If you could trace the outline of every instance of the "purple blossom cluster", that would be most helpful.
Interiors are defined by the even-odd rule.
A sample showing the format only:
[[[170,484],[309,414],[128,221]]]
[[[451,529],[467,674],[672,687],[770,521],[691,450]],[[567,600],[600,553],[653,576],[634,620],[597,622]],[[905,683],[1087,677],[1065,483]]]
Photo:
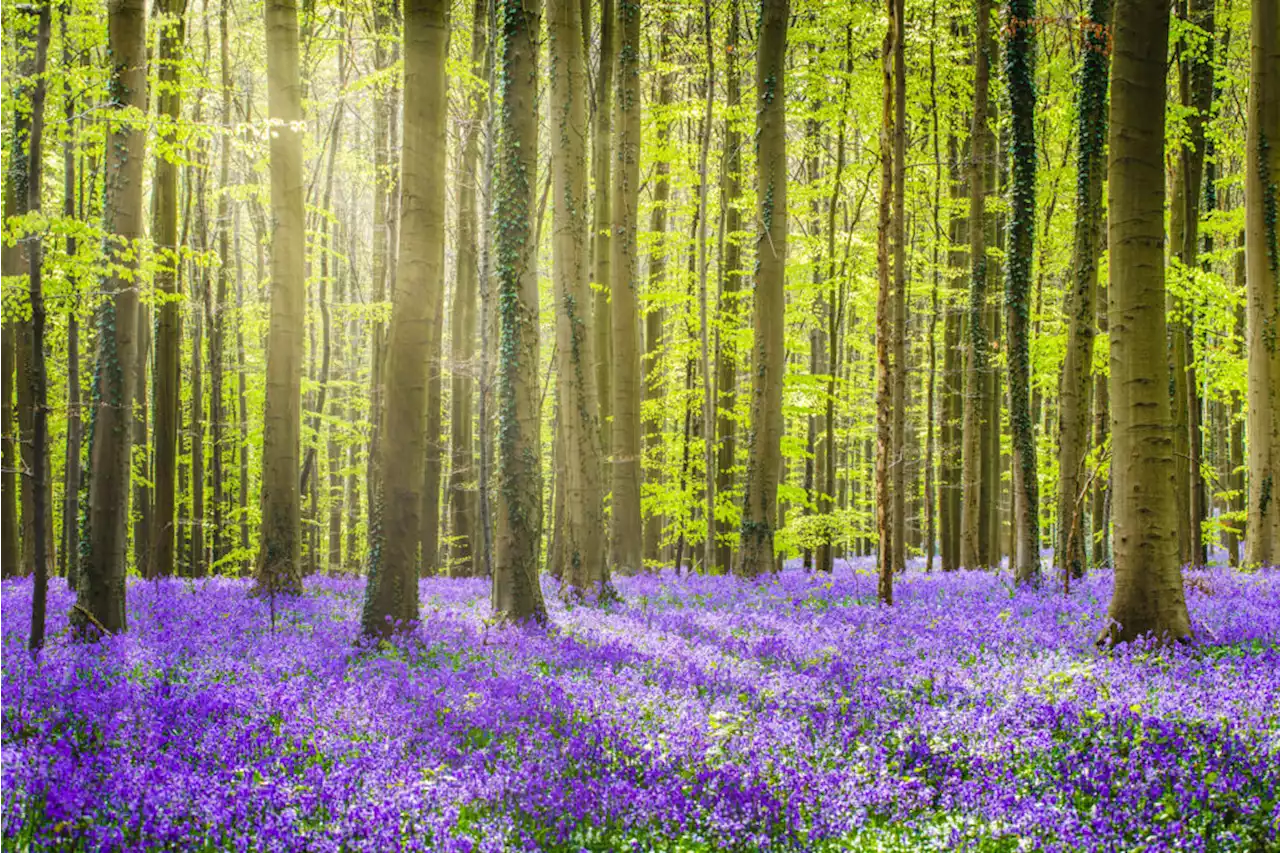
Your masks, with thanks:
[[[84,646],[69,642],[66,616],[73,599],[61,582],[51,592],[51,643],[37,663],[25,651],[32,585],[22,580],[3,583],[2,819],[4,849],[151,850],[1044,850],[1280,850],[1280,574],[1212,571],[1188,575],[1188,600],[1199,642],[1192,647],[1096,649],[1112,579],[1100,572],[1064,594],[1016,589],[993,573],[909,574],[897,579],[895,607],[879,607],[871,568],[856,562],[827,577],[789,570],[760,582],[667,573],[618,580],[623,602],[605,609],[553,604],[549,631],[492,627],[485,581],[436,579],[421,582],[422,624],[389,644],[363,645],[358,638],[361,580],[313,578],[302,598],[270,606],[237,580],[132,582],[129,633]]]

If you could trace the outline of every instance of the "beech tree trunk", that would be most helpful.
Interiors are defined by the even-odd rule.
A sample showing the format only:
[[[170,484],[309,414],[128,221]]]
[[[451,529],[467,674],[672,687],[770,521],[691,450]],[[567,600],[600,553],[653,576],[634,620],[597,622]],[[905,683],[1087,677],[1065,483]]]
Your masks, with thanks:
[[[970,146],[969,179],[969,233],[970,271],[969,303],[965,323],[965,373],[961,460],[960,566],[971,569],[984,568],[987,561],[983,546],[987,537],[982,509],[984,459],[988,456],[984,446],[988,424],[988,354],[986,226],[985,205],[989,134],[987,126],[990,57],[994,50],[990,32],[990,0],[977,0],[974,58],[974,107]]]
[[[784,348],[785,268],[787,242],[787,177],[785,95],[785,69],[787,34],[790,11],[789,0],[762,0],[756,73],[757,95],[757,213],[759,224],[754,303],[755,356],[753,367],[750,444],[745,484],[737,574],[754,578],[771,569],[774,561],[774,535],[777,522],[777,492],[781,470],[781,441],[784,425],[781,407],[785,356]]]
[[[717,423],[716,493],[718,503],[723,504],[732,500],[733,477],[737,448],[734,413],[736,407],[737,357],[732,334],[740,325],[741,242],[742,220],[740,207],[741,189],[741,132],[730,117],[725,121],[722,163],[722,200],[724,248],[720,274],[720,293],[718,310],[716,383]],[[739,105],[741,84],[737,61],[739,38],[739,0],[730,0],[728,30],[726,38],[726,109],[732,113]],[[717,570],[726,574],[732,569],[733,533],[722,529],[717,521],[716,528],[717,549],[716,558]]]
[[[271,240],[271,303],[263,432],[260,540],[256,571],[256,589],[263,594],[299,594],[302,588],[299,473],[301,429],[301,384],[304,357],[305,287],[305,226],[302,140],[297,126],[303,121],[298,59],[298,20],[296,0],[265,0],[265,21],[268,63],[268,96],[272,133],[270,142],[272,235]]]
[[[1105,144],[1109,53],[1108,30],[1112,0],[1091,0],[1084,38],[1076,104],[1077,151],[1076,218],[1074,227],[1071,287],[1065,300],[1068,338],[1059,393],[1059,443],[1058,534],[1055,551],[1055,564],[1064,577],[1081,578],[1087,565],[1085,503],[1082,491],[1091,474],[1084,468],[1090,441],[1089,417],[1094,338],[1096,333],[1098,262],[1102,232],[1102,184],[1105,167]]]
[[[888,23],[882,49],[882,125],[880,137],[881,178],[878,217],[877,261],[878,285],[876,320],[877,395],[876,400],[875,504],[878,577],[878,597],[882,604],[892,604],[895,538],[893,527],[893,439],[894,379],[892,362],[894,323],[894,306],[891,259],[893,194],[895,165],[892,146],[896,116],[893,59],[898,33],[897,0],[887,0]]]
[[[664,442],[662,433],[665,384],[660,362],[662,356],[664,311],[660,305],[649,304],[645,314],[644,359],[644,398],[649,415],[644,422],[644,454],[646,458],[646,476],[659,481],[664,468],[663,459]],[[662,154],[656,165],[649,229],[657,237],[649,254],[648,267],[648,292],[650,296],[661,291],[667,279],[667,209],[670,197],[670,163],[666,154]],[[672,98],[670,73],[659,73],[655,121],[656,127],[656,147],[662,152],[668,143],[670,121],[667,114]],[[649,514],[644,523],[644,558],[649,564],[656,565],[660,559],[660,549],[663,520],[661,513],[655,511]],[[663,66],[670,61],[668,24],[664,24],[659,36],[658,63]]]
[[[477,478],[473,426],[473,399],[477,369],[476,354],[479,239],[476,200],[476,183],[479,179],[480,143],[487,105],[483,93],[477,93],[470,102],[470,120],[464,132],[458,195],[458,247],[457,278],[452,309],[451,354],[452,360],[450,433],[451,456],[449,503],[453,544],[450,565],[455,575],[470,576],[476,573],[475,553],[477,544]],[[471,60],[472,72],[480,79],[486,79],[488,0],[477,0],[473,5]]]
[[[588,276],[589,248],[587,206],[587,73],[584,55],[581,0],[549,0],[548,13],[553,143],[551,155],[554,214],[553,261],[556,301],[558,421],[558,445],[562,454],[558,473],[561,519],[558,555],[564,562],[551,570],[561,578],[563,595],[594,600],[611,594],[608,571],[598,407]]]
[[[612,285],[612,196],[611,171],[613,151],[613,114],[614,74],[617,58],[614,0],[600,0],[600,38],[599,57],[594,89],[591,166],[593,185],[591,247],[591,269],[593,332],[595,337],[596,377],[603,454],[612,454],[611,422],[612,418],[612,323],[609,296]]]
[[[1012,442],[1012,537],[1011,562],[1016,583],[1038,583],[1040,579],[1039,538],[1039,495],[1035,429],[1030,408],[1030,351],[1031,285],[1036,219],[1036,165],[1035,115],[1036,103],[1035,54],[1036,0],[1010,0],[1006,27],[1005,68],[1011,116],[1011,164],[1012,174],[1006,272],[1006,313],[1008,350],[1010,423]]]
[[[144,0],[112,0],[108,5],[108,43],[112,59],[111,88],[117,95],[107,113],[104,214],[109,273],[101,286],[108,295],[99,310],[99,330],[90,431],[90,479],[85,538],[82,544],[76,607],[70,619],[82,636],[97,638],[98,632],[119,633],[127,628],[125,583],[132,410],[135,374],[132,368],[137,348],[138,298],[134,283],[137,261],[135,241],[143,235],[142,194],[146,127],[133,121],[111,120],[111,112],[122,116],[125,110],[145,111],[147,102],[146,41],[146,12]]]
[[[1280,308],[1276,215],[1276,186],[1280,181],[1280,11],[1273,2],[1256,2],[1251,5],[1250,32],[1251,55],[1245,176],[1246,210],[1245,244],[1248,309],[1247,325],[1248,371],[1247,459],[1249,488],[1245,537],[1245,563],[1250,566],[1273,565],[1280,561],[1280,348],[1275,337]]]
[[[386,388],[377,453],[377,522],[371,531],[369,574],[362,616],[362,632],[377,637],[408,628],[418,617],[417,553],[421,540],[422,490],[427,447],[426,412],[436,314],[442,307],[445,194],[445,126],[447,115],[445,64],[448,46],[448,4],[443,0],[410,0],[404,10],[405,113],[401,171],[400,241],[385,369]]]
[[[906,287],[905,157],[906,135],[905,4],[905,0],[896,0],[891,13],[895,17],[893,57],[894,95],[894,118],[892,134],[893,160],[893,203],[890,238],[893,254],[892,382],[893,408],[891,419],[892,446],[891,469],[891,531],[893,546],[890,564],[894,573],[905,571],[907,517],[906,513],[907,467],[917,454],[908,451],[906,427],[906,410],[908,405],[907,372],[908,301]],[[892,603],[891,589],[884,599],[886,603]]]
[[[534,192],[538,161],[537,77],[541,11],[540,0],[498,0],[498,24],[503,34],[501,59],[497,72],[502,88],[501,134],[495,174],[496,268],[500,328],[497,415],[499,437],[497,539],[491,601],[495,616],[502,621],[546,623],[547,616],[539,578],[539,555],[543,525],[538,361],[539,345],[539,310]]]
[[[1175,466],[1169,408],[1169,371],[1165,353],[1166,330],[1164,257],[1162,252],[1164,199],[1165,61],[1168,47],[1169,9],[1166,0],[1117,0],[1114,22],[1113,89],[1110,109],[1108,202],[1110,265],[1109,307],[1115,538],[1115,582],[1104,641],[1127,641],[1148,633],[1173,641],[1191,637],[1179,565],[1173,487]]]

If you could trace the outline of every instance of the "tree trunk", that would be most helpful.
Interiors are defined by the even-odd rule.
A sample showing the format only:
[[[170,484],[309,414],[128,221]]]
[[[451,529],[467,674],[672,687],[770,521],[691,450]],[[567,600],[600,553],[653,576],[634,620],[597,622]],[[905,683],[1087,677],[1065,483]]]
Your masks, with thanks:
[[[654,170],[653,204],[649,229],[655,238],[648,262],[648,294],[652,303],[654,294],[659,294],[667,280],[667,211],[670,195],[670,160],[665,151],[669,136],[669,109],[672,99],[671,74],[659,73],[657,86],[658,90],[654,119],[656,135],[655,147],[660,152]],[[645,313],[644,398],[650,413],[644,424],[644,451],[647,473],[655,482],[660,480],[664,469],[663,458],[664,443],[662,433],[665,383],[660,364],[662,354],[664,310],[659,303],[650,305]],[[658,564],[663,522],[661,513],[654,511],[644,521],[644,558],[650,564]],[[658,64],[664,68],[670,60],[669,39],[669,25],[664,23],[659,35]]]
[[[85,540],[82,546],[76,609],[70,618],[79,631],[89,636],[89,626],[115,634],[127,629],[125,588],[131,425],[135,373],[130,369],[136,359],[138,298],[134,283],[137,267],[135,240],[142,236],[142,184],[145,150],[145,128],[119,119],[109,125],[106,147],[104,217],[110,272],[102,283],[108,297],[100,308],[97,365],[95,370],[90,435],[90,479]],[[146,13],[144,0],[112,0],[108,6],[109,54],[114,61],[110,87],[117,95],[107,113],[147,110]]]
[[[611,281],[610,287],[612,391],[612,531],[610,558],[614,570],[629,575],[644,569],[640,491],[641,475],[640,364],[638,302],[639,286],[637,239],[641,124],[640,62],[641,0],[618,0],[618,59],[614,149]]]
[[[499,0],[498,21],[504,36],[498,76],[502,85],[501,144],[496,163],[496,265],[500,327],[499,353],[498,426],[499,431],[497,549],[493,573],[491,605],[500,620],[545,622],[547,618],[539,578],[539,554],[542,532],[542,481],[538,374],[539,312],[534,196],[538,159],[537,80],[541,9],[539,0]]]
[[[750,446],[744,491],[740,549],[736,573],[754,579],[773,566],[777,495],[781,465],[781,441],[784,425],[781,407],[785,359],[784,344],[785,273],[787,228],[787,178],[785,108],[785,69],[789,0],[764,0],[761,9],[756,75],[757,91],[757,214],[759,223],[754,304],[755,356],[753,367]]]
[[[733,475],[736,459],[735,411],[736,405],[737,357],[732,335],[740,325],[741,237],[741,134],[731,115],[740,105],[740,78],[737,62],[739,39],[739,0],[731,0],[726,45],[726,110],[731,114],[725,121],[722,167],[722,207],[725,244],[720,274],[720,293],[718,310],[716,388],[718,412],[716,428],[717,445],[716,490],[718,502],[724,505],[732,500]],[[717,523],[717,571],[728,574],[732,567],[733,538],[731,532],[720,529]]]
[[[472,419],[476,366],[475,340],[477,331],[478,249],[479,240],[476,201],[476,183],[479,179],[480,143],[486,108],[485,96],[478,93],[470,102],[470,121],[465,129],[458,194],[458,248],[457,273],[451,321],[453,371],[451,381],[451,458],[449,500],[453,547],[450,563],[453,572],[463,577],[476,574],[474,555],[477,543],[477,477]],[[481,80],[487,79],[487,0],[475,0],[473,16],[471,58],[472,72]]]
[[[415,0],[406,4],[404,18],[405,70],[405,112],[401,172],[400,242],[385,368],[386,387],[395,391],[384,396],[377,464],[377,525],[371,530],[369,576],[362,617],[362,631],[375,637],[407,628],[418,618],[416,556],[421,540],[422,491],[427,454],[426,410],[436,316],[442,306],[445,193],[445,128],[447,113],[445,66],[448,44],[448,5],[442,0]]]
[[[982,500],[984,460],[987,455],[983,442],[988,428],[988,335],[986,311],[987,295],[986,221],[985,206],[989,132],[987,126],[990,57],[994,48],[990,34],[990,0],[977,0],[974,58],[974,107],[970,146],[969,179],[969,232],[970,272],[969,302],[965,322],[965,374],[963,406],[960,541],[959,565],[972,569],[984,568],[987,562],[983,547],[986,536],[983,526]]]
[[[33,405],[33,455],[38,462],[32,472],[34,581],[29,649],[34,655],[44,646],[49,572],[53,562],[50,550],[52,525],[49,488],[47,378],[45,351],[46,314],[42,277],[43,251],[42,236],[37,232],[26,235],[32,352],[27,378]],[[33,81],[30,104],[31,114],[26,154],[27,165],[18,190],[25,190],[27,211],[38,216],[41,211],[44,111],[47,84],[45,78],[51,23],[50,3],[39,4],[38,9],[24,8],[25,15],[34,15],[34,45],[22,52],[33,51],[31,73],[24,82]]]
[[[1063,577],[1081,578],[1086,567],[1084,500],[1083,489],[1091,475],[1084,469],[1089,443],[1089,413],[1094,340],[1096,331],[1098,276],[1102,215],[1102,182],[1106,164],[1104,143],[1109,65],[1109,29],[1111,0],[1090,0],[1076,104],[1077,162],[1076,218],[1074,227],[1071,289],[1067,292],[1065,313],[1068,326],[1068,338],[1060,387],[1058,461],[1059,465],[1058,520],[1055,561]]]
[[[1177,552],[1175,505],[1172,490],[1174,475],[1168,390],[1169,372],[1164,350],[1166,338],[1164,260],[1162,252],[1164,197],[1165,60],[1168,46],[1169,8],[1165,0],[1116,0],[1112,92],[1110,113],[1109,208],[1111,373],[1115,546],[1115,583],[1104,640],[1127,641],[1148,633],[1167,640],[1191,637]]]
[[[305,223],[302,142],[297,126],[303,121],[298,62],[298,24],[296,0],[266,0],[265,19],[268,66],[269,113],[274,127],[270,143],[272,225],[271,248],[271,304],[263,428],[261,526],[255,588],[266,595],[301,593],[302,584],[299,475],[301,387],[304,354],[305,292]]]
[[[967,216],[960,213],[960,201],[966,197],[966,189],[960,164],[962,156],[954,134],[949,138],[948,149],[952,211],[949,221],[949,242],[948,265],[951,277],[944,329],[944,353],[941,440],[939,472],[939,529],[941,566],[944,571],[954,571],[960,567],[960,529],[962,498],[962,425],[964,405],[964,309],[956,295],[964,290],[964,246],[968,241]]]
[[[209,316],[210,409],[212,562],[216,568],[228,551],[224,525],[225,487],[223,426],[226,422],[224,387],[225,318],[229,286],[231,217],[229,196],[231,137],[223,134],[219,151],[219,185],[224,191],[219,195],[217,213],[219,267],[217,273],[217,284]],[[230,0],[222,0],[219,10],[221,119],[224,126],[231,126],[232,116],[229,15]]]
[[[588,276],[589,244],[586,200],[587,72],[583,49],[582,3],[578,0],[551,0],[548,6],[549,49],[553,139],[551,158],[554,203],[553,274],[556,298],[558,428],[557,441],[562,456],[558,474],[561,525],[558,555],[564,562],[551,570],[562,579],[562,595],[592,599],[612,595],[608,572],[598,408],[594,368],[596,363],[591,325]]]
[[[893,206],[890,237],[893,251],[893,328],[891,337],[893,354],[892,373],[893,390],[891,478],[891,528],[893,543],[891,567],[896,574],[905,569],[907,465],[909,455],[905,427],[908,402],[906,380],[908,371],[907,352],[908,313],[906,287],[905,201],[906,77],[904,51],[905,0],[896,0],[892,13],[896,17],[893,61],[894,89],[893,160]],[[891,590],[884,600],[892,604]]]
[[[894,381],[892,362],[894,321],[894,302],[891,270],[892,215],[895,164],[892,149],[896,113],[894,109],[895,93],[893,74],[893,56],[898,36],[897,0],[887,0],[888,22],[882,50],[882,127],[880,137],[881,179],[878,218],[877,258],[878,286],[875,333],[877,366],[875,500],[878,577],[878,597],[882,604],[892,604],[895,537],[893,527],[892,497]]]
[[[1276,297],[1280,281],[1276,229],[1276,186],[1280,179],[1280,11],[1274,3],[1260,2],[1251,5],[1251,59],[1245,177],[1246,209],[1246,238],[1245,245],[1248,303],[1248,412],[1247,419],[1249,488],[1244,559],[1248,566],[1273,565],[1280,561],[1280,353],[1275,330],[1280,318],[1280,298]]]
[[[1011,123],[1011,163],[1012,177],[1006,272],[1006,310],[1009,381],[1010,428],[1012,441],[1012,537],[1011,562],[1016,583],[1035,584],[1040,582],[1039,533],[1039,496],[1035,430],[1030,407],[1030,348],[1031,286],[1035,233],[1037,156],[1035,134],[1036,85],[1035,73],[1036,0],[1010,0],[1004,56]]]
[[[593,331],[595,336],[596,378],[602,447],[602,453],[612,454],[611,422],[612,416],[612,324],[609,296],[612,283],[612,202],[611,167],[613,152],[612,138],[614,74],[617,57],[614,0],[600,0],[600,39],[599,58],[594,90],[591,166],[593,182],[591,264]]]

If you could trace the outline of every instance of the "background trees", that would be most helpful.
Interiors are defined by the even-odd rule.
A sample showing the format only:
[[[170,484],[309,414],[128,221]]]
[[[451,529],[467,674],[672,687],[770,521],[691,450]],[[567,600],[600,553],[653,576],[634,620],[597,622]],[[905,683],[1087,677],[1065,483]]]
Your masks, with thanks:
[[[1164,237],[1166,352],[1127,354],[1098,283],[1118,274],[1100,233],[1115,211],[1102,201],[1107,73],[1117,64],[1109,3],[1017,5],[927,0],[833,8],[799,0],[756,16],[736,3],[645,6],[603,0],[540,12],[479,1],[433,10],[430,72],[406,19],[424,8],[381,0],[268,5],[265,15],[239,1],[158,4],[148,36],[128,30],[129,4],[83,0],[50,6],[41,181],[5,198],[3,570],[33,571],[37,515],[47,520],[49,565],[75,579],[177,573],[256,574],[265,591],[298,591],[306,571],[354,572],[395,561],[406,585],[416,572],[485,573],[496,536],[495,599],[512,617],[538,616],[537,573],[573,563],[555,543],[610,543],[604,563],[621,572],[668,564],[757,575],[806,552],[820,569],[879,550],[891,575],[936,550],[945,569],[1001,566],[1007,558],[1028,579],[1052,544],[1065,575],[1120,557],[1113,360],[1166,363],[1178,506],[1171,527],[1186,563],[1241,547],[1246,563],[1273,562],[1273,411],[1267,161],[1276,22],[1248,4],[1191,0],[1177,9],[1173,67],[1148,85],[1177,99],[1164,127],[1163,204],[1149,238]],[[30,26],[8,26],[5,175],[15,179],[31,156]],[[37,450],[33,385],[42,352],[48,367],[48,444]],[[408,103],[399,93],[422,73],[449,82]],[[33,349],[35,284],[45,298],[47,340]],[[134,193],[151,202],[148,222],[130,221]],[[144,40],[133,65],[110,39]],[[580,581],[595,585],[606,567],[586,557]],[[413,531],[392,549],[391,521]],[[31,278],[31,234],[43,249]],[[36,509],[41,477],[49,509]]]

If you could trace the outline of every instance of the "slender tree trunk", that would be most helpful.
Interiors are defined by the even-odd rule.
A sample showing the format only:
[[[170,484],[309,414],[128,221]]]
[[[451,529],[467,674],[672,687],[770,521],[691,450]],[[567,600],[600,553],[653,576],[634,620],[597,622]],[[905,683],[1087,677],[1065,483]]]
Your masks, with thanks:
[[[709,193],[708,162],[712,130],[715,83],[715,68],[710,0],[703,0],[703,11],[707,69],[704,115],[702,120],[699,162],[699,206],[698,210],[700,346],[703,404],[702,434],[704,447],[704,509],[706,528],[704,543],[704,572],[714,564],[716,539],[715,510],[716,503],[714,461],[715,399],[713,395],[709,349],[708,281],[709,267],[708,244]]]
[[[962,498],[962,425],[964,406],[964,322],[966,315],[959,298],[965,283],[965,245],[968,241],[967,216],[957,210],[960,201],[966,198],[966,188],[961,167],[962,155],[954,133],[949,137],[948,150],[952,212],[949,221],[949,240],[948,265],[950,272],[949,294],[945,308],[941,445],[939,472],[939,528],[942,571],[954,571],[960,567],[960,529]]]
[[[641,475],[640,366],[638,301],[639,285],[637,241],[641,123],[640,55],[641,43],[641,0],[617,0],[618,53],[616,113],[614,120],[614,152],[611,263],[612,284],[610,289],[612,390],[612,531],[610,559],[616,572],[632,574],[644,569],[640,492]]]
[[[67,399],[63,510],[58,566],[59,573],[68,579],[69,584],[73,589],[78,546],[79,495],[81,479],[81,406],[79,356],[79,292],[81,280],[73,274],[70,278],[71,294],[66,310],[67,322]],[[64,173],[63,215],[69,219],[77,216],[77,188],[76,149],[79,133],[76,99],[70,74],[74,67],[66,22],[74,10],[70,0],[61,7],[60,28],[63,47],[62,62],[68,76],[64,84],[65,132],[63,145]],[[78,253],[78,238],[73,234],[67,234],[65,246],[67,257],[74,259]],[[4,422],[7,435],[9,421],[7,415]],[[7,527],[0,536],[8,535]]]
[[[305,224],[302,143],[298,127],[303,121],[298,62],[298,20],[296,0],[267,0],[265,7],[268,72],[269,114],[274,127],[270,143],[272,221],[271,258],[271,316],[267,352],[266,398],[263,427],[261,525],[255,587],[265,595],[301,593],[302,583],[299,475],[301,424],[300,418],[305,312]]]
[[[498,409],[499,434],[497,548],[492,587],[492,609],[498,618],[515,622],[546,622],[547,616],[539,579],[539,554],[542,532],[542,490],[538,372],[539,310],[534,195],[538,158],[537,78],[541,7],[539,0],[498,0],[498,22],[504,37],[498,76],[502,84],[501,151],[496,160],[496,266],[500,327]]]
[[[27,380],[33,404],[33,455],[38,461],[32,473],[34,582],[29,650],[36,655],[44,645],[48,580],[53,559],[50,550],[52,529],[49,500],[47,375],[45,353],[46,310],[44,301],[42,272],[43,256],[42,234],[35,232],[26,234],[32,353]],[[26,190],[26,211],[39,215],[41,211],[44,111],[47,86],[45,75],[51,26],[51,7],[47,0],[34,9],[24,9],[25,14],[34,16],[34,46],[25,50],[33,51],[31,114],[26,154],[27,165],[20,190]]]
[[[787,226],[787,179],[785,109],[785,69],[789,0],[764,0],[761,9],[756,75],[757,91],[757,214],[759,221],[754,305],[755,353],[753,368],[750,445],[744,491],[741,537],[736,573],[754,579],[773,566],[777,495],[781,465],[781,440],[784,426],[781,408],[785,355],[783,347]]]
[[[892,497],[894,381],[892,362],[894,319],[894,303],[891,259],[892,215],[895,164],[893,157],[895,88],[893,76],[893,56],[898,36],[897,0],[887,0],[888,23],[882,49],[882,127],[880,137],[881,180],[878,217],[877,263],[878,283],[876,322],[877,393],[876,398],[875,512],[876,516],[878,579],[878,597],[883,604],[892,604],[895,535],[894,537]]]
[[[477,543],[477,477],[473,430],[473,401],[476,367],[478,263],[478,225],[476,203],[476,183],[479,179],[480,143],[486,108],[485,96],[478,92],[470,102],[470,120],[465,129],[458,194],[458,249],[457,276],[452,313],[452,360],[454,364],[451,387],[451,462],[449,492],[450,517],[454,543],[450,563],[455,574],[468,577],[476,573],[474,555]],[[479,79],[486,79],[488,0],[474,0],[471,58],[472,71]]]
[[[908,453],[905,427],[908,402],[906,381],[908,369],[907,361],[908,301],[906,289],[905,190],[905,156],[906,76],[904,50],[905,0],[896,0],[892,13],[896,19],[893,61],[894,91],[894,118],[892,142],[894,163],[893,180],[893,205],[890,236],[893,254],[892,384],[893,406],[891,422],[891,498],[892,572],[899,573],[905,569],[906,499]],[[891,590],[885,598],[886,603],[892,603]]]
[[[70,617],[78,630],[90,636],[89,626],[115,634],[127,629],[125,588],[131,423],[135,373],[130,368],[136,356],[138,299],[134,283],[137,265],[135,241],[142,235],[142,184],[145,149],[145,127],[124,117],[126,111],[145,111],[147,102],[146,47],[146,13],[144,0],[111,0],[108,6],[108,43],[112,59],[111,88],[117,95],[107,116],[104,218],[110,272],[101,285],[108,297],[99,310],[99,330],[90,431],[90,479],[85,538],[82,548],[76,608]]]
[[[1232,390],[1229,413],[1230,424],[1229,429],[1228,474],[1225,480],[1228,496],[1226,509],[1233,515],[1227,526],[1226,546],[1229,557],[1229,565],[1234,568],[1241,565],[1241,532],[1244,525],[1247,509],[1246,461],[1244,447],[1245,415],[1242,396],[1238,390]],[[1234,278],[1237,292],[1247,292],[1246,272],[1245,235],[1241,232],[1238,251],[1234,264]],[[1246,308],[1238,304],[1236,315],[1235,332],[1237,340],[1248,341],[1245,319]]]
[[[1012,438],[1012,535],[1011,562],[1016,583],[1037,584],[1040,579],[1039,538],[1039,496],[1035,430],[1030,407],[1030,349],[1031,287],[1036,219],[1036,165],[1035,116],[1036,102],[1035,56],[1036,0],[1010,0],[1006,28],[1005,67],[1011,118],[1011,162],[1012,177],[1006,272],[1006,312],[1009,376],[1010,423]]]
[[[1162,253],[1164,190],[1165,61],[1168,47],[1169,9],[1166,0],[1116,0],[1112,98],[1110,110],[1109,219],[1112,432],[1115,487],[1115,583],[1104,640],[1127,641],[1147,633],[1175,641],[1191,636],[1178,560],[1173,482],[1174,476],[1168,390],[1169,372],[1164,350],[1166,338],[1164,263]]]
[[[716,491],[719,503],[726,504],[732,499],[733,477],[737,448],[734,413],[736,406],[737,358],[732,333],[740,326],[741,236],[742,226],[740,204],[741,193],[742,143],[741,134],[731,115],[740,104],[740,78],[737,62],[739,39],[739,0],[730,0],[728,30],[726,38],[726,108],[731,114],[725,119],[721,199],[725,244],[720,273],[720,294],[718,311],[716,389],[718,411],[716,429],[717,444]],[[716,563],[719,572],[728,573],[732,567],[733,536],[716,525],[717,550]]]
[[[209,316],[210,409],[212,562],[216,568],[228,551],[223,512],[226,501],[224,464],[225,456],[223,429],[227,421],[224,394],[225,319],[227,304],[231,261],[230,250],[231,218],[229,197],[231,137],[224,134],[221,139],[219,153],[219,185],[224,191],[219,195],[217,213],[218,248],[219,262],[214,300]],[[222,0],[219,9],[221,121],[227,128],[232,124],[232,87],[230,57],[230,0]]]
[[[985,209],[988,139],[987,119],[990,58],[993,48],[990,32],[990,0],[977,0],[974,58],[974,111],[970,141],[969,192],[970,288],[965,332],[965,387],[962,432],[962,500],[960,524],[960,566],[972,569],[985,567],[982,501],[985,430],[989,429],[987,410],[988,337],[986,313],[987,293],[986,222]]]
[[[1111,0],[1091,0],[1085,30],[1076,104],[1077,162],[1076,218],[1074,227],[1071,288],[1065,297],[1068,338],[1060,387],[1059,442],[1058,536],[1056,542],[1056,565],[1064,577],[1082,578],[1086,565],[1084,504],[1082,490],[1090,477],[1084,466],[1089,445],[1089,419],[1093,348],[1096,328],[1098,277],[1102,215],[1102,184],[1106,163],[1104,149],[1109,67],[1109,30]]]
[[[602,446],[604,454],[612,454],[611,422],[612,416],[612,324],[609,296],[612,283],[612,197],[611,168],[613,153],[613,115],[614,74],[617,61],[617,47],[614,29],[616,23],[615,0],[600,0],[600,37],[599,58],[594,88],[591,165],[593,182],[591,264],[593,331],[595,337],[596,379]]]
[[[159,22],[156,105],[161,122],[159,135],[164,144],[157,152],[152,183],[151,235],[158,252],[155,285],[159,298],[155,351],[152,443],[154,448],[154,516],[151,542],[143,575],[171,576],[175,571],[176,505],[176,485],[180,407],[182,314],[178,288],[178,168],[176,158],[165,149],[176,144],[177,125],[181,112],[181,64],[184,48],[186,0],[162,0]]]

